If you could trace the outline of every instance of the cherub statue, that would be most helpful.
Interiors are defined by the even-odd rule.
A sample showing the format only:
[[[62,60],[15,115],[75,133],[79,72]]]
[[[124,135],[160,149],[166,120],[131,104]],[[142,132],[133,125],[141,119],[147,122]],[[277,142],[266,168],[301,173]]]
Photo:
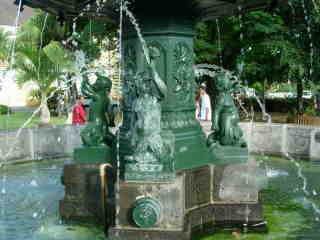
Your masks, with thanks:
[[[217,93],[215,109],[212,113],[212,130],[213,132],[209,135],[207,143],[209,147],[218,147],[219,145],[230,146],[235,146],[246,147],[246,143],[243,139],[243,134],[242,130],[239,125],[240,119],[238,110],[235,105],[232,94],[240,90],[240,86],[238,81],[236,77],[229,72],[225,71],[221,71],[216,74],[214,80],[215,89]]]
[[[97,75],[97,79],[94,84],[90,84],[89,80],[85,79],[82,83],[81,90],[84,95],[91,100],[89,116],[88,123],[86,127],[82,130],[81,135],[82,141],[85,146],[95,146],[106,145],[111,146],[114,139],[114,135],[109,131],[109,127],[114,125],[114,115],[109,111],[111,102],[109,96],[110,90],[111,92],[112,83],[110,79],[106,77],[101,75]]]

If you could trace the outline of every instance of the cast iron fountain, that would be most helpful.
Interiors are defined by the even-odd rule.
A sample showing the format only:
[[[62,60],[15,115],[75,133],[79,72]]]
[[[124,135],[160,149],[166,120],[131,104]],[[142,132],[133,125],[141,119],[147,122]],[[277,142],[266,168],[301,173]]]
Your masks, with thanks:
[[[194,115],[195,109],[194,97],[195,87],[193,64],[193,47],[194,25],[196,21],[218,18],[218,17],[267,7],[274,2],[265,0],[241,1],[241,9],[237,1],[195,0],[167,1],[134,0],[129,4],[123,2],[127,14],[131,12],[139,22],[144,40],[142,42],[129,21],[125,21],[122,32],[123,40],[122,54],[124,91],[123,96],[123,122],[118,139],[108,131],[108,126],[112,124],[112,112],[106,118],[101,109],[106,109],[101,104],[108,104],[102,94],[110,89],[110,81],[99,75],[96,84],[92,85],[85,81],[83,88],[86,95],[93,99],[92,109],[97,110],[82,134],[84,144],[83,148],[75,150],[75,164],[65,166],[63,180],[66,194],[60,205],[61,216],[67,219],[82,219],[87,222],[89,217],[100,220],[105,224],[107,233],[111,239],[190,239],[192,231],[209,229],[216,225],[249,227],[264,226],[261,206],[258,199],[258,190],[254,182],[250,183],[243,173],[247,168],[248,152],[238,124],[239,118],[231,96],[234,89],[231,76],[225,73],[217,74],[216,86],[219,91],[212,132],[207,141]],[[118,23],[120,1],[54,0],[22,0],[25,5],[41,8],[65,19],[86,16],[101,18]],[[230,176],[237,181],[228,181]]]

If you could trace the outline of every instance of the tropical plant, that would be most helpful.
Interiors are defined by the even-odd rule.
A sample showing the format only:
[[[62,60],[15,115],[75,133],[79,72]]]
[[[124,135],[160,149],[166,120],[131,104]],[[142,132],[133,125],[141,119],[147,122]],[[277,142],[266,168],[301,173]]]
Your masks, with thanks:
[[[64,48],[60,42],[65,38],[66,31],[65,27],[61,27],[54,16],[48,15],[42,12],[37,11],[34,16],[30,19],[19,29],[17,37],[16,55],[15,56],[14,67],[17,71],[17,83],[20,85],[31,81],[36,83],[41,93],[41,114],[40,116],[42,124],[48,124],[50,121],[50,113],[47,102],[51,87],[56,83],[63,80],[66,72],[73,71],[73,66],[71,54]]]

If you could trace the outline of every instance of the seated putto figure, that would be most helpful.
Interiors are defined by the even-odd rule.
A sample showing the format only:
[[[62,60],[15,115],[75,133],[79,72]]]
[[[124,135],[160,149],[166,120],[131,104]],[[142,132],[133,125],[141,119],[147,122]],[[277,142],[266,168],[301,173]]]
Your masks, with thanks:
[[[106,145],[111,146],[114,139],[114,135],[109,131],[109,127],[113,126],[113,114],[109,111],[111,103],[109,96],[110,90],[111,92],[112,83],[110,79],[106,77],[101,75],[97,75],[97,79],[94,84],[90,84],[89,80],[85,79],[82,83],[81,90],[85,97],[91,100],[89,116],[88,123],[81,133],[81,137],[84,145],[87,146],[97,146]]]
[[[217,92],[214,110],[212,113],[212,130],[213,132],[209,135],[207,143],[209,147],[228,146],[235,146],[246,147],[246,144],[243,138],[243,132],[239,125],[240,119],[237,107],[235,105],[232,94],[238,90],[239,90],[239,85],[235,78],[228,72],[220,72],[215,76],[214,83],[216,92]]]

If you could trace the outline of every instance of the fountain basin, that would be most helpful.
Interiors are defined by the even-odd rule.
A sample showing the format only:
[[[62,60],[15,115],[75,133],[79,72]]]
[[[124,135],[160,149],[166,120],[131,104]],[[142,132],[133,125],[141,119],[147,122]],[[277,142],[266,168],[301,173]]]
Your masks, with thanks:
[[[63,223],[58,215],[58,200],[64,196],[63,186],[60,182],[60,178],[64,164],[71,162],[62,160],[49,160],[51,161],[36,162],[20,165],[8,166],[5,172],[7,177],[6,183],[1,185],[1,189],[6,188],[6,195],[1,194],[0,205],[2,210],[0,213],[0,239],[11,240],[19,240],[23,239],[28,240],[72,240],[76,239],[83,240],[91,239],[102,240],[106,239],[102,228],[94,225],[75,223]],[[285,159],[264,156],[255,158],[261,163],[262,169],[264,165],[268,166],[267,174],[269,177],[269,184],[267,189],[263,190],[262,195],[264,202],[264,209],[269,228],[268,234],[254,234],[242,235],[243,239],[267,240],[268,239],[288,239],[286,238],[318,240],[320,235],[320,231],[316,219],[309,202],[304,200],[304,196],[299,187],[301,187],[301,180],[297,178],[295,166]],[[303,172],[307,177],[310,191],[315,190],[316,194],[320,192],[318,181],[320,171],[320,167],[309,162],[302,162]],[[215,229],[214,239],[232,240],[235,237],[229,232],[220,233],[219,229]],[[203,240],[208,238],[195,234],[194,239]],[[317,200],[318,196],[311,196],[312,200]],[[3,169],[0,169],[0,175],[4,174]]]
[[[248,160],[248,149],[243,145],[244,150],[241,157],[230,156],[226,158],[226,151],[233,151],[239,140],[227,143],[231,147],[217,154],[214,148],[207,148],[206,139],[194,115],[195,109],[194,89],[195,85],[193,67],[193,50],[194,24],[197,19],[210,19],[229,14],[239,13],[266,5],[264,1],[241,1],[241,7],[237,2],[223,1],[160,1],[155,2],[145,1],[132,1],[131,5],[125,4],[122,10],[128,17],[123,24],[123,37],[121,41],[124,70],[123,83],[125,90],[123,94],[123,123],[120,130],[119,139],[117,159],[107,159],[110,167],[89,164],[77,165],[68,165],[64,167],[63,181],[65,188],[65,196],[60,205],[60,212],[64,219],[70,219],[98,217],[105,223],[106,229],[112,239],[182,239],[191,239],[191,234],[194,228],[202,228],[206,225],[241,226],[260,229],[265,227],[258,195],[259,188],[256,182],[257,176],[253,177],[249,185],[249,175],[241,173],[252,168],[256,174],[257,165],[240,164]],[[27,0],[23,2],[50,11],[65,19],[71,17],[92,16],[116,22],[118,18],[116,12],[118,1],[107,1],[105,5],[96,0],[90,5],[83,1],[48,1],[43,4],[36,0]],[[232,117],[229,112],[228,118],[235,117],[237,111],[235,107]],[[236,121],[232,127],[241,132]],[[131,210],[139,205],[137,212]],[[167,173],[175,177],[166,178]],[[113,188],[115,181],[118,187]],[[100,93],[105,89],[99,89]]]

